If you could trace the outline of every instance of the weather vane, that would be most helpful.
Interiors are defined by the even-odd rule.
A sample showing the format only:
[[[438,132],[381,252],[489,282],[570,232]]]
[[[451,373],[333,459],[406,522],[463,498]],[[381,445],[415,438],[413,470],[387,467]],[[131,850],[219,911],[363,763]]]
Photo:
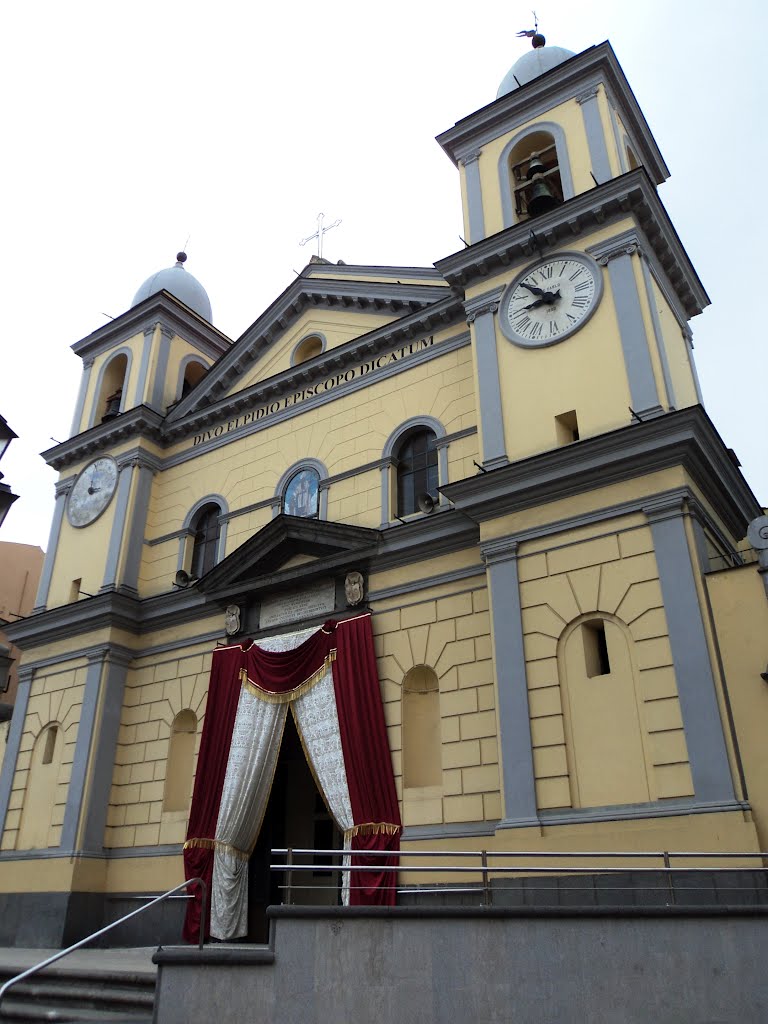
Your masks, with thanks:
[[[539,34],[538,27],[538,21],[536,12],[532,11],[534,22],[534,28],[532,29],[522,30],[516,33],[517,38],[528,38],[532,39],[534,47],[543,45],[543,42],[538,42],[538,40],[543,40],[544,37]]]
[[[314,233],[301,240],[299,244],[303,246],[316,238],[318,243],[317,250],[317,256],[322,259],[323,240],[324,234],[337,226],[341,223],[341,218],[326,226],[323,225],[324,213],[320,212],[317,218],[318,228]]]

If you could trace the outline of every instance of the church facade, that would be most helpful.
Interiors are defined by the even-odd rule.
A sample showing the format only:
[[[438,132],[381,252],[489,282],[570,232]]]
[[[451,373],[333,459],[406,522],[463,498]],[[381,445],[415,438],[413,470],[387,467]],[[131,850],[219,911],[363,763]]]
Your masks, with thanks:
[[[111,901],[167,890],[184,879],[181,859],[215,645],[269,636],[371,612],[382,703],[403,828],[401,849],[755,852],[766,848],[768,788],[763,739],[768,693],[760,674],[768,661],[768,600],[747,530],[763,512],[702,405],[688,323],[709,301],[657,193],[669,171],[610,46],[606,43],[577,54],[540,44],[513,66],[495,101],[460,121],[437,139],[459,172],[467,247],[427,268],[355,266],[314,259],[235,343],[214,328],[208,297],[180,260],[145,283],[128,311],[73,346],[84,367],[70,439],[43,454],[60,475],[50,540],[34,613],[7,630],[24,655],[0,782],[2,942],[55,945],[100,925]],[[289,846],[324,848],[334,841],[328,814],[291,761],[272,833]]]

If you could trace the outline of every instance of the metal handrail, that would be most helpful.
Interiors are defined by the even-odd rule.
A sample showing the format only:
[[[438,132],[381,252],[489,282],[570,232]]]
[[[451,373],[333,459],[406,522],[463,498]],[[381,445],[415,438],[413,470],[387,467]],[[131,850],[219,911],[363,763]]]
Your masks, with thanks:
[[[689,874],[717,875],[731,872],[740,868],[713,866],[672,867],[671,860],[758,860],[757,867],[740,869],[765,871],[768,860],[768,851],[518,851],[470,850],[402,850],[398,852],[399,863],[392,864],[392,855],[384,850],[350,850],[358,862],[355,867],[348,862],[335,865],[333,869],[346,878],[349,889],[365,887],[349,885],[352,872],[381,874],[390,877],[403,873],[459,875],[456,885],[460,884],[465,874],[480,875],[485,901],[490,902],[490,876],[530,875],[537,876],[592,874],[597,871],[607,875],[620,875],[631,869],[643,873],[655,872],[666,878],[668,888],[672,886],[672,878],[682,870]],[[285,873],[287,883],[279,887],[290,895],[292,890],[315,888],[295,883],[294,875],[317,871],[317,864],[295,859],[320,855],[340,855],[345,851],[304,848],[273,848],[271,860],[283,855],[286,859],[284,863],[270,863],[270,871]],[[663,862],[651,867],[611,867],[583,862],[603,859],[654,860]],[[468,865],[438,863],[438,858],[470,859],[476,862]],[[561,861],[555,866],[534,865],[526,863],[540,858]],[[429,858],[431,863],[424,865],[402,862],[410,859]],[[454,887],[450,891],[471,891]],[[384,863],[371,863],[371,859]]]
[[[65,949],[58,952],[44,961],[24,971],[5,982],[0,988],[0,1006],[5,995],[11,987],[28,978],[67,955],[129,920],[145,912],[155,905],[171,897],[181,889],[198,883],[203,889],[201,921],[204,923],[200,930],[199,949],[203,950],[205,929],[205,922],[207,918],[208,886],[204,879],[197,877],[189,879],[170,890],[155,898],[151,902],[124,916]]]

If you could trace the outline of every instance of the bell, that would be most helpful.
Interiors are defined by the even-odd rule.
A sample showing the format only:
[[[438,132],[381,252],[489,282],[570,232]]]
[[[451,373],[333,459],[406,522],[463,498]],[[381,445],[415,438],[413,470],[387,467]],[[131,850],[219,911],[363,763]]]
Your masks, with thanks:
[[[548,183],[543,177],[540,177],[533,183],[527,205],[527,211],[530,217],[535,217],[555,208],[560,202],[553,193]]]
[[[527,174],[528,181],[532,179],[538,174],[542,174],[545,172],[546,168],[540,157],[537,153],[532,153],[530,159]]]
[[[108,421],[117,417],[120,413],[120,406],[122,395],[122,389],[119,389],[106,399],[106,406],[104,415],[102,417],[102,422]]]

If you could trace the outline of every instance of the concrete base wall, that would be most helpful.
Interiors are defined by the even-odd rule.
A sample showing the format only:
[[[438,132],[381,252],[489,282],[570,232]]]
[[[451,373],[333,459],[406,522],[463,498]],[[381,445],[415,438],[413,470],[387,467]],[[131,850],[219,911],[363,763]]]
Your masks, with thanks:
[[[763,965],[768,916],[757,910],[655,910],[636,908],[634,912],[597,909],[591,912],[400,908],[393,910],[272,908],[272,948],[214,945],[200,952],[186,948],[164,949],[155,955],[159,967],[156,1024],[178,1024],[217,1019],[225,1006],[227,1019],[294,1024],[326,1024],[330,1021],[376,1020],[380,1024],[550,1024],[726,1024],[768,1019],[768,973]]]
[[[126,896],[79,892],[67,893],[0,893],[0,946],[27,948],[64,948],[140,907],[141,902]],[[109,933],[96,943],[93,948],[140,947],[179,942],[186,905],[184,900],[165,902]]]

